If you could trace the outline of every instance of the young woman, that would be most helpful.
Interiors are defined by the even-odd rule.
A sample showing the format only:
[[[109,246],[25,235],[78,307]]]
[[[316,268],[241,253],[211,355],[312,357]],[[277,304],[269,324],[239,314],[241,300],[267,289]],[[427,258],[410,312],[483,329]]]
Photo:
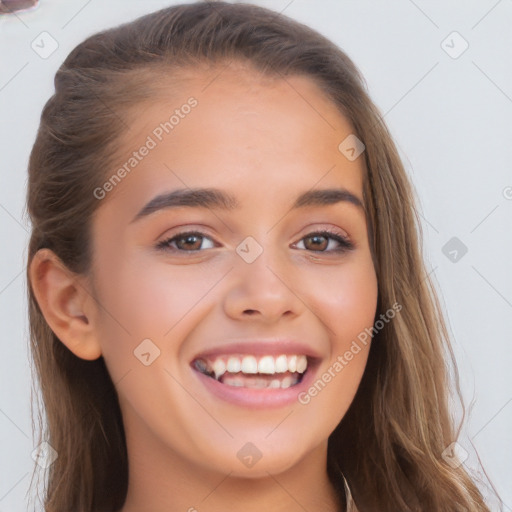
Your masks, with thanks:
[[[54,451],[44,499],[46,512],[110,512],[353,510],[366,511],[488,511],[474,482],[449,451],[458,437],[448,407],[452,352],[437,299],[421,258],[421,235],[412,189],[389,133],[354,64],[339,48],[311,29],[277,13],[253,5],[204,2],[171,7],[91,37],[74,49],[55,76],[55,94],[46,104],[30,160],[28,206],[33,225],[28,261],[32,351],[43,396],[46,429],[41,434]]]

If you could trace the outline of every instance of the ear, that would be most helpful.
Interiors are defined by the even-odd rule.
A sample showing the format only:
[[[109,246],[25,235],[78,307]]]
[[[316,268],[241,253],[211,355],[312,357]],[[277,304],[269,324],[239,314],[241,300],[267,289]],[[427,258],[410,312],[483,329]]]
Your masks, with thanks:
[[[85,286],[85,278],[70,271],[50,249],[41,249],[34,256],[29,267],[29,276],[34,295],[49,326],[63,344],[78,357],[87,360],[95,360],[101,356],[101,348],[93,320],[96,316],[96,302]]]

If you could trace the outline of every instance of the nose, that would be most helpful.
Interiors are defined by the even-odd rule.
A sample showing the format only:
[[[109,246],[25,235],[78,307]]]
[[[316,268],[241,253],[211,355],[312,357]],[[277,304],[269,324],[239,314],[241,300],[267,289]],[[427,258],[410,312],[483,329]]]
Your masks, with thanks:
[[[227,316],[237,320],[256,320],[266,323],[274,323],[282,317],[287,317],[291,319],[301,314],[304,307],[298,292],[293,288],[297,281],[297,274],[290,263],[280,260],[273,251],[266,249],[254,262],[248,263],[241,258],[237,257],[233,271],[229,273],[230,279],[229,287],[224,299],[224,310]]]

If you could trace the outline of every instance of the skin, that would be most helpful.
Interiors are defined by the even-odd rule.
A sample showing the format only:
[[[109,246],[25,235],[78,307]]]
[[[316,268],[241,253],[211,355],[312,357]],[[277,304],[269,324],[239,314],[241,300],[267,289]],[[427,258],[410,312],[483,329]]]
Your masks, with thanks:
[[[32,283],[45,317],[56,334],[79,358],[94,359],[102,355],[117,389],[126,432],[130,471],[128,497],[121,512],[207,510],[212,512],[229,510],[236,501],[246,511],[339,510],[326,470],[327,440],[353,400],[366,365],[369,344],[361,350],[309,404],[252,410],[215,398],[199,381],[190,364],[194,354],[234,339],[291,337],[314,347],[321,357],[317,375],[324,373],[364,329],[372,327],[377,305],[377,282],[369,247],[365,211],[347,202],[289,210],[298,195],[311,189],[344,187],[362,200],[364,165],[363,156],[351,162],[337,148],[354,129],[309,78],[263,79],[251,69],[231,67],[220,72],[202,72],[190,78],[184,90],[156,98],[153,104],[135,107],[134,123],[121,142],[120,165],[143,144],[149,134],[192,95],[199,103],[102,201],[94,217],[92,227],[94,258],[89,276],[75,276],[48,250],[39,251],[31,266]],[[214,187],[232,193],[241,205],[233,211],[181,207],[161,210],[132,223],[134,216],[151,199],[162,192],[189,187]],[[179,233],[200,229],[207,235],[198,252],[180,253],[154,249],[157,243]],[[356,247],[349,252],[324,252],[328,239],[318,247],[304,237],[326,227],[348,237]],[[250,265],[237,254],[236,247],[249,235],[263,248],[263,253]],[[147,367],[133,353],[142,340],[150,338],[161,354]],[[251,469],[240,462],[236,453],[249,441],[263,454]],[[329,249],[339,246],[331,239]]]

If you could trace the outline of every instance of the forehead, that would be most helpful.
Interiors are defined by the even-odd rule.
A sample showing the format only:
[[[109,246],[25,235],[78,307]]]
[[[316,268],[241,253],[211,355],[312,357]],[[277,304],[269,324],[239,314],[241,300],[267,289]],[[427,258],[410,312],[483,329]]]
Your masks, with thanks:
[[[159,76],[151,101],[134,106],[133,117],[125,134],[121,137],[119,166],[126,165],[132,154],[145,146],[150,147],[145,156],[134,161],[109,200],[123,190],[122,197],[131,197],[130,203],[140,202],[165,190],[177,188],[213,186],[217,188],[235,189],[242,202],[260,194],[260,200],[282,201],[283,195],[298,190],[302,192],[318,185],[322,188],[341,185],[361,196],[364,161],[362,157],[350,162],[338,149],[339,144],[354,131],[351,124],[311,78],[303,76],[269,77],[243,65],[236,65],[189,71],[181,74],[178,87],[166,88],[164,76]]]

